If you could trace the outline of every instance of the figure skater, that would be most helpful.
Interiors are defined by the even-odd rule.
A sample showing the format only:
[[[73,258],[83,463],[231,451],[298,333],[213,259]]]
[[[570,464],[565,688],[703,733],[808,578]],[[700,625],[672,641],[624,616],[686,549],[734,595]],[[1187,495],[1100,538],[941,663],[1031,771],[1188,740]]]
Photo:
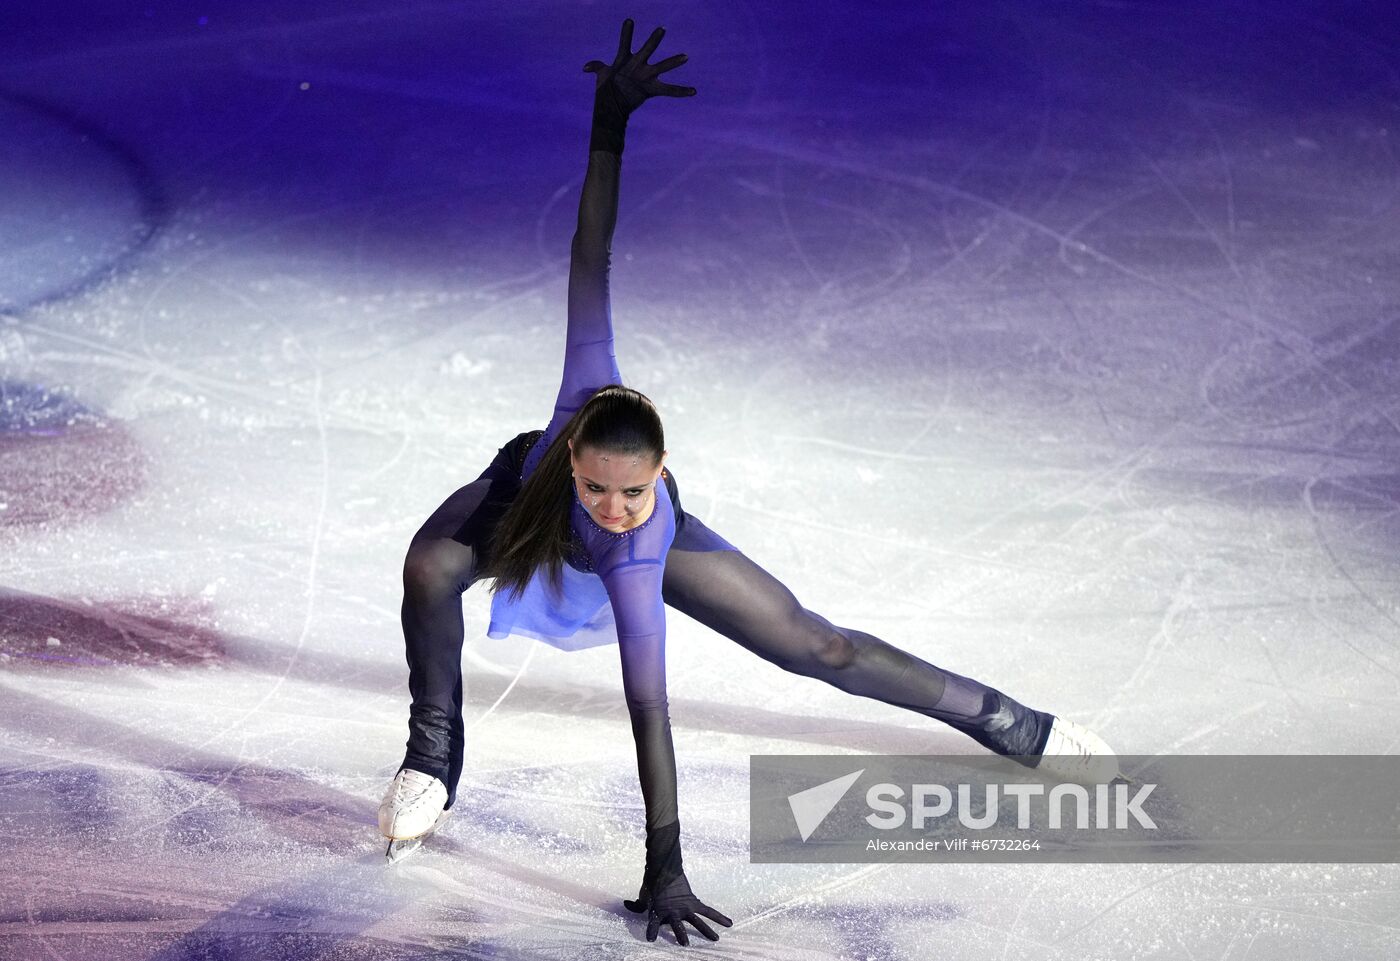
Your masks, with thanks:
[[[657,79],[687,61],[682,53],[648,65],[665,31],[658,27],[636,53],[631,51],[633,22],[625,20],[614,62],[589,61],[583,69],[596,75],[589,153],[569,271],[566,349],[561,387],[547,429],[522,433],[504,445],[482,476],[450,496],[414,535],[405,559],[403,615],[411,700],[407,753],[378,813],[382,833],[390,839],[390,858],[413,848],[446,816],[455,799],[463,761],[462,681],[463,591],[481,579],[493,578],[490,636],[525,635],[568,648],[617,641],[645,808],[646,856],[639,896],[624,905],[648,916],[647,940],[668,924],[679,944],[689,944],[685,923],[717,941],[707,919],[727,927],[731,920],[693,895],[682,866],[675,761],[668,715],[664,657],[665,603],[786,670],[940,720],[994,751],[1067,778],[1106,782],[1118,769],[1112,752],[1102,740],[1073,722],[1028,708],[999,691],[921,660],[869,634],[836,625],[804,607],[784,585],[683,508],[667,460],[661,420],[649,398],[622,385],[614,354],[608,287],[610,245],[617,215],[620,163],[629,115],[651,97],[689,97],[697,91]]]

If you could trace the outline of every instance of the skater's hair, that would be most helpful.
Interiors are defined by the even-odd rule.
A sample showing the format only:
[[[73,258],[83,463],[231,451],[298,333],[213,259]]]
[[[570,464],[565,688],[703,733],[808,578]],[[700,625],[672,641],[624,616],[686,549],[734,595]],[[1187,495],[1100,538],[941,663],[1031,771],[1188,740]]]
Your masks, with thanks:
[[[655,405],[641,392],[612,383],[597,390],[561,430],[496,527],[484,576],[495,578],[492,593],[505,589],[518,598],[537,569],[544,567],[554,591],[562,590],[562,566],[566,561],[571,540],[570,518],[573,480],[568,441],[572,439],[575,452],[587,448],[618,455],[647,455],[653,467],[660,464],[665,447],[662,423]]]

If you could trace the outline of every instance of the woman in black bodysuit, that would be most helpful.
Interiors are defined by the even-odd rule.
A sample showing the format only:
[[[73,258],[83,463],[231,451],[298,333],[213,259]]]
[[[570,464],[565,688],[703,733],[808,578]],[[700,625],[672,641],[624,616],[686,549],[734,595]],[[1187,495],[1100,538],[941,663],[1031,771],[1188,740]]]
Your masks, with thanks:
[[[664,34],[659,27],[636,54],[631,51],[632,21],[627,20],[612,64],[592,61],[583,68],[596,74],[593,128],[570,265],[567,344],[563,379],[549,427],[513,438],[479,479],[454,493],[414,536],[405,563],[402,620],[410,669],[410,733],[405,760],[380,809],[381,830],[392,839],[415,838],[432,829],[455,799],[464,748],[461,709],[462,592],[479,579],[494,578],[491,635],[521,634],[560,644],[584,635],[617,639],[646,812],[646,862],[638,898],[626,906],[648,914],[648,940],[666,923],[681,944],[688,943],[685,922],[717,941],[706,920],[731,922],[693,895],[682,867],[674,753],[666,704],[663,601],[783,669],[943,721],[998,753],[1072,777],[1113,758],[1106,744],[1071,722],[1028,708],[995,689],[922,661],[869,634],[836,625],[802,606],[784,585],[681,507],[677,485],[668,468],[660,416],[646,397],[621,385],[614,354],[608,291],[610,244],[616,218],[621,157],[629,115],[652,96],[691,96],[695,89],[661,82],[657,76],[686,62],[684,54],[647,64]]]

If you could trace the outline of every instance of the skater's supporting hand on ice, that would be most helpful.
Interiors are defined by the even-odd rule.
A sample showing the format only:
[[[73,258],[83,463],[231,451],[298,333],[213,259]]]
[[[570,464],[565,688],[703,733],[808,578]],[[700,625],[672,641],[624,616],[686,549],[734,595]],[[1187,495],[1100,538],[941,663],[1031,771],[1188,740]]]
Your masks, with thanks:
[[[654,65],[646,63],[664,35],[664,28],[656,28],[641,49],[634,54],[631,50],[633,21],[628,19],[623,22],[618,51],[611,65],[595,60],[589,61],[582,69],[596,74],[594,114],[590,149],[621,154],[627,118],[647,99],[654,96],[687,97],[696,94],[696,88],[666,83],[656,79],[658,75],[682,65],[687,59],[686,54],[676,54]]]
[[[727,916],[703,903],[691,890],[683,870],[679,842],[679,824],[674,823],[648,832],[647,847],[647,863],[643,881],[637,901],[624,900],[624,907],[635,913],[648,913],[647,941],[655,941],[662,924],[669,925],[679,945],[689,945],[689,937],[685,927],[687,922],[709,940],[718,941],[718,936],[704,919],[708,918],[726,927],[733,924]]]

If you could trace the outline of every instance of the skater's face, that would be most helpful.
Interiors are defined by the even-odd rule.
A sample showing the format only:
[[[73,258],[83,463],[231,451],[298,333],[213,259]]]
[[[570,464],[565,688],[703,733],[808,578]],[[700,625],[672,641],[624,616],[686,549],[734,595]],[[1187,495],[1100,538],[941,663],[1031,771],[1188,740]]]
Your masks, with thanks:
[[[652,463],[649,456],[642,454],[627,454],[585,446],[576,449],[571,440],[569,444],[573,480],[579,499],[594,521],[606,530],[620,532],[636,526],[648,518],[654,505],[655,491],[666,455],[663,451],[660,461]]]

